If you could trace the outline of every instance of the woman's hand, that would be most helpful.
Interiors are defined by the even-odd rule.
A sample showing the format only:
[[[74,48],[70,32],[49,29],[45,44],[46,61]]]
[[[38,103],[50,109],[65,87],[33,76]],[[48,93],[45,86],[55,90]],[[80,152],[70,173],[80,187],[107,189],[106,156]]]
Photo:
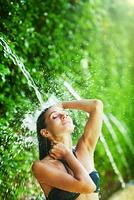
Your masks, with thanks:
[[[66,157],[69,153],[70,151],[70,149],[66,147],[63,143],[54,142],[54,143],[53,147],[49,150],[49,155],[53,158],[58,160],[59,159],[66,159]]]

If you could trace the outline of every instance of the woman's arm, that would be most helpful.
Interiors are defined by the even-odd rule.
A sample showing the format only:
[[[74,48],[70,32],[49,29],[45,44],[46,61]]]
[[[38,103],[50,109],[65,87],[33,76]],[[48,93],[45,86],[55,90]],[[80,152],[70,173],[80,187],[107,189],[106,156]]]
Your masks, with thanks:
[[[32,166],[32,170],[35,176],[41,185],[43,183],[66,191],[82,193],[91,193],[95,191],[96,190],[96,186],[88,174],[88,173],[84,167],[82,165],[75,157],[71,151],[69,151],[64,158],[67,162],[70,167],[74,173],[74,177],[67,173],[63,172],[55,167],[56,166],[49,165],[49,166],[43,163],[40,162],[42,161],[36,161]]]
[[[77,100],[67,101],[63,101],[61,104],[64,109],[73,109],[82,110],[89,113],[93,112],[99,104],[103,104],[102,103],[100,100],[96,99],[83,99],[81,100]]]
[[[90,177],[87,171],[81,163],[74,155],[71,151],[65,158],[65,159],[67,162],[69,166],[72,170],[74,174],[74,177],[78,180],[86,183],[91,187],[89,188],[93,188],[93,190],[95,189],[95,185],[91,178]]]
[[[101,100],[97,99],[83,99],[81,100],[65,101],[61,103],[61,106],[65,109],[76,109],[85,111],[89,113],[90,114],[88,119],[84,128],[84,132],[80,138],[78,142],[78,144],[77,148],[81,149],[79,150],[83,149],[83,144],[85,145],[90,152],[94,152],[98,139],[100,135],[102,126],[103,118],[103,104]],[[83,153],[84,155],[84,152]]]

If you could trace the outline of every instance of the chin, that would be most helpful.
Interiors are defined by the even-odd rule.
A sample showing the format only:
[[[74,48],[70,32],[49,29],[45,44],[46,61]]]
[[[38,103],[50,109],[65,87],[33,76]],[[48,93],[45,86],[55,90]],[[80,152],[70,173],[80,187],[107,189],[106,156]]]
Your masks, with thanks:
[[[70,125],[67,129],[70,134],[74,131],[74,126],[72,125],[71,127]]]
[[[69,126],[71,127],[67,127],[63,129],[60,131],[59,132],[63,133],[63,132],[68,134],[72,134],[72,133],[74,130],[74,126]]]

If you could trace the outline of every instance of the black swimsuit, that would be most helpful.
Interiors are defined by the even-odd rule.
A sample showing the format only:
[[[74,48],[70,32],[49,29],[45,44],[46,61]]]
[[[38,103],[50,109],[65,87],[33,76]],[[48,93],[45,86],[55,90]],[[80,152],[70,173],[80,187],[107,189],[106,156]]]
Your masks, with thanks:
[[[47,198],[46,196],[46,200],[73,200],[77,199],[77,197],[81,194],[79,193],[72,192],[61,190],[63,189],[53,188],[49,193]],[[89,175],[95,184],[96,186],[96,191],[94,192],[99,192],[100,190],[100,180],[99,173],[95,170],[93,171],[89,174]],[[62,162],[66,169],[69,174],[69,172],[67,166],[67,165],[66,161],[60,160]],[[73,152],[76,157],[75,150],[76,149],[73,149]]]

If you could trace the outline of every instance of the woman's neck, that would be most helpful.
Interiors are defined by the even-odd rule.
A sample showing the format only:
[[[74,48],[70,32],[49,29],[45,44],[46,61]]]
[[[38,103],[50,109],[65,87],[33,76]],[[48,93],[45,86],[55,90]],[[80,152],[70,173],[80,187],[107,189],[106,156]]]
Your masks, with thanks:
[[[56,137],[55,140],[57,142],[63,143],[65,146],[71,150],[72,150],[72,140],[71,135],[63,135]]]
[[[58,142],[62,143],[68,148],[72,151],[72,140],[71,135],[62,135],[64,136],[59,136],[52,139],[50,140],[54,142]],[[45,160],[53,160],[52,157],[48,154],[45,158]]]

